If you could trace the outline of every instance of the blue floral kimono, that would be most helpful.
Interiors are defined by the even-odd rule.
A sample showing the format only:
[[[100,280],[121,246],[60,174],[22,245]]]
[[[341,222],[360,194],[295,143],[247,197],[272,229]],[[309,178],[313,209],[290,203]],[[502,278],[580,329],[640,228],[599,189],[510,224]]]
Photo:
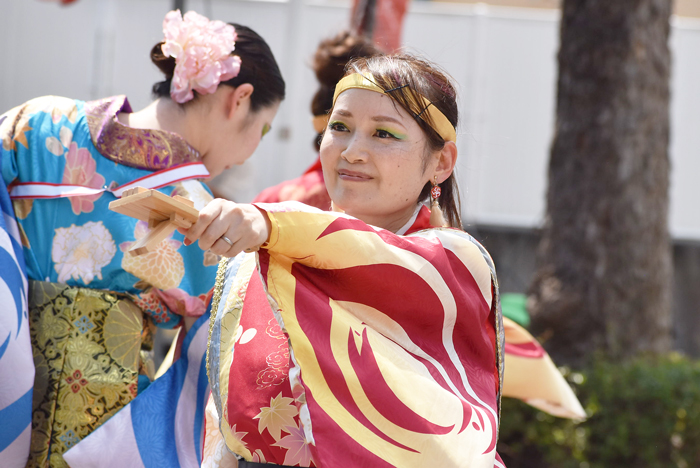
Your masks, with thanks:
[[[167,327],[178,326],[183,315],[200,316],[206,311],[216,274],[217,256],[193,246],[184,246],[182,235],[176,232],[161,243],[155,251],[133,257],[126,250],[149,231],[146,223],[109,211],[108,204],[115,199],[114,189],[152,174],[202,163],[199,153],[175,133],[136,129],[118,123],[117,113],[132,111],[125,96],[87,102],[52,96],[34,99],[0,116],[2,176],[12,196],[29,279],[29,321],[36,372],[30,466],[66,466],[61,455],[137,395],[139,380],[153,371],[146,352],[152,341],[153,323]],[[192,200],[198,210],[213,198],[205,185],[191,175],[173,179],[158,190],[168,195],[180,195]],[[68,196],[73,188],[92,191],[90,195]]]

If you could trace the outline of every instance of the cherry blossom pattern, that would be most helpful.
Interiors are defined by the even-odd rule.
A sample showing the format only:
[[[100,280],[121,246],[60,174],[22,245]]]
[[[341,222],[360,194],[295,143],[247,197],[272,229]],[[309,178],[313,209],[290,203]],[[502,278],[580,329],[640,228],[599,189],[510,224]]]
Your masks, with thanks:
[[[77,185],[94,188],[102,188],[105,183],[105,178],[96,171],[96,163],[94,159],[87,148],[79,148],[76,142],[72,142],[66,155],[66,164],[64,170],[62,183],[65,184]],[[94,195],[88,195],[69,198],[73,212],[77,215],[83,212],[88,213],[93,211],[94,207],[93,202],[100,198],[102,192]]]
[[[96,278],[102,280],[102,268],[108,265],[116,254],[116,246],[111,234],[101,221],[95,222],[90,221],[81,226],[72,225],[67,228],[56,228],[52,246],[52,258],[55,270],[58,274],[58,282],[65,283],[69,280],[81,280],[86,286]]]
[[[73,136],[73,133],[68,127],[64,126],[59,130],[59,137],[51,135],[46,138],[45,145],[48,151],[53,154],[57,156],[61,156],[65,153],[65,149],[67,149],[71,144]]]

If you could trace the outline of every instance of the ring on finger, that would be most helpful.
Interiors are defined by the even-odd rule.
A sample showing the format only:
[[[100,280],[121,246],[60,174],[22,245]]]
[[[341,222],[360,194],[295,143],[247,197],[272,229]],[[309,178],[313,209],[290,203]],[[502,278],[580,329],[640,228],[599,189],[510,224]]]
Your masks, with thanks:
[[[233,246],[233,243],[227,236],[223,235],[219,238],[229,244],[229,246]]]

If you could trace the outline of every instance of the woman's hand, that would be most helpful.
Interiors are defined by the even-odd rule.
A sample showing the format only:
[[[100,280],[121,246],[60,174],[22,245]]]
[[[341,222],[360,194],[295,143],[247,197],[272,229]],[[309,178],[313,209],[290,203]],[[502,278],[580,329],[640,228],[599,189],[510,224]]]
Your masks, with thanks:
[[[269,239],[271,226],[268,216],[253,205],[236,203],[221,199],[214,199],[200,211],[198,221],[188,229],[178,229],[185,237],[185,246],[198,240],[200,248],[227,257],[232,257],[245,250],[250,251],[256,250]]]

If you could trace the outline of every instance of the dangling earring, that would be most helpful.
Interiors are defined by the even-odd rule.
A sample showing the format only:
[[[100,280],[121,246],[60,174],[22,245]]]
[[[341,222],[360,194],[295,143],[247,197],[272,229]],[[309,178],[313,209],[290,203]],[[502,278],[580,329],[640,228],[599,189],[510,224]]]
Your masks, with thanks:
[[[441,189],[437,182],[437,174],[432,182],[431,195],[431,204],[430,208],[431,212],[430,219],[430,224],[435,227],[445,227],[446,223],[440,206],[438,201],[441,194]]]

